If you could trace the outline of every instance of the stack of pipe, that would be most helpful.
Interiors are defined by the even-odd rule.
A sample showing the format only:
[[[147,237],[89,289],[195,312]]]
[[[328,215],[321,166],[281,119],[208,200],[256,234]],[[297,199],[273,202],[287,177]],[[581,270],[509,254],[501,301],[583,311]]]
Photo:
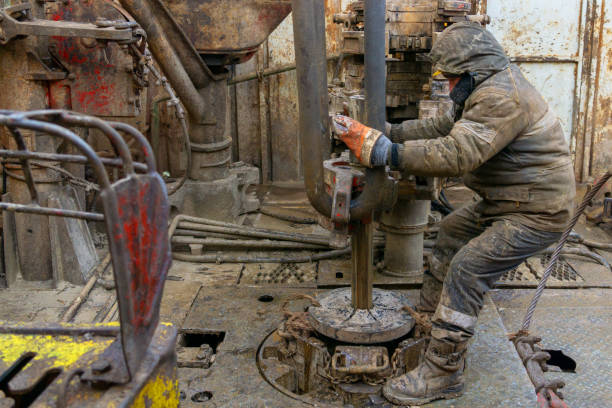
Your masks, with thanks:
[[[338,249],[331,249],[329,235],[293,233],[263,228],[259,228],[184,215],[179,215],[174,218],[169,230],[169,235],[171,242],[174,246],[183,245],[202,245],[203,251],[213,251],[224,249],[267,251],[287,250],[300,251],[298,255],[294,253],[276,257],[267,257],[238,255],[225,253],[199,254],[173,253],[173,259],[192,262],[239,263],[262,263],[266,262],[285,263],[311,262],[343,256],[351,253],[350,247]],[[304,254],[304,250],[312,253]]]

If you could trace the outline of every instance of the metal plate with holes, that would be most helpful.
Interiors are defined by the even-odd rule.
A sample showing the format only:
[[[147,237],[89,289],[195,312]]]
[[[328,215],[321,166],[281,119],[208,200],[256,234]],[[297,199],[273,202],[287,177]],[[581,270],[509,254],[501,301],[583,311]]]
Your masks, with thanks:
[[[538,256],[530,258],[517,267],[507,272],[501,277],[497,283],[497,287],[533,287],[537,286],[551,256],[547,255],[545,256]],[[547,283],[547,287],[565,287],[588,286],[591,281],[584,278],[584,276],[591,276],[600,270],[601,265],[585,263],[590,266],[587,273],[581,273],[569,262],[573,261],[561,256],[556,264]],[[601,284],[601,280],[597,279],[592,283]]]
[[[317,263],[309,263],[300,264],[292,263],[270,264],[245,264],[240,281],[241,285],[247,284],[264,285],[281,285],[299,287],[314,287],[317,275]]]
[[[612,336],[612,317],[610,301],[610,290],[592,289],[590,296],[582,292],[579,297],[557,291],[545,292],[535,313],[529,333],[542,337],[541,348],[552,350],[560,350],[576,362],[575,373],[563,372],[551,372],[545,374],[547,378],[559,378],[567,384],[562,390],[565,400],[571,408],[609,407],[612,400],[612,379],[610,375],[609,340]],[[501,294],[505,299],[496,300],[507,333],[515,332],[520,326],[526,309],[525,305],[531,296],[531,292],[522,296],[509,296]]]

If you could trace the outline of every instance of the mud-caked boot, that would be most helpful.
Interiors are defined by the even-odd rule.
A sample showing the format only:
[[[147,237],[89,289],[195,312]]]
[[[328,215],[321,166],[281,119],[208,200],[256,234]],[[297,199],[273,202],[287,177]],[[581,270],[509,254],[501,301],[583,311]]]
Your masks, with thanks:
[[[383,394],[391,403],[399,405],[422,405],[438,399],[450,399],[459,397],[463,393],[464,385],[463,375],[467,342],[455,343],[432,338],[422,361],[415,369],[403,375],[388,380],[383,389]]]

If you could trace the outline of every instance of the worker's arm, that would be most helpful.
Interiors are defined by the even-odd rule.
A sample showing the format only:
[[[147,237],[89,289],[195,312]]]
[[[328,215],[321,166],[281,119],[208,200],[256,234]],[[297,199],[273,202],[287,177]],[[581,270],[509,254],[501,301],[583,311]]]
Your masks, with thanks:
[[[391,124],[387,127],[386,134],[391,141],[395,143],[401,143],[406,141],[422,139],[432,139],[447,136],[453,127],[454,123],[453,109],[451,109],[444,114],[431,118],[405,121],[398,124]]]
[[[470,98],[469,102],[466,106],[461,119],[455,123],[448,136],[435,139],[408,141],[400,145],[394,145],[390,148],[392,157],[397,148],[395,165],[410,174],[426,176],[460,176],[474,170],[503,149],[528,125],[527,115],[523,113],[518,101],[506,92],[490,89],[477,90]]]
[[[334,118],[337,133],[363,164],[369,166],[379,166],[387,164],[416,175],[431,176],[460,176],[477,168],[504,148],[528,125],[528,119],[520,108],[518,101],[506,92],[488,88],[477,91],[473,94],[465,108],[461,119],[455,123],[447,136],[407,141],[402,144],[394,143],[381,133],[349,118],[338,116]]]

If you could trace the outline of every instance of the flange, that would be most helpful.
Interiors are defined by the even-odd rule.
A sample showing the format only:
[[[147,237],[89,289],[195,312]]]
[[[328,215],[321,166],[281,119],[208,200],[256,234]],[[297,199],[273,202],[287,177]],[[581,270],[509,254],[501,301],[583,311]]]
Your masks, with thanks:
[[[406,297],[400,293],[373,288],[373,306],[369,309],[354,309],[351,300],[351,287],[335,289],[317,299],[321,306],[312,306],[308,309],[310,323],[316,331],[328,337],[344,342],[356,344],[366,344],[383,343],[397,339],[405,335],[411,330],[415,323],[409,313],[403,310],[403,306],[412,306]]]

